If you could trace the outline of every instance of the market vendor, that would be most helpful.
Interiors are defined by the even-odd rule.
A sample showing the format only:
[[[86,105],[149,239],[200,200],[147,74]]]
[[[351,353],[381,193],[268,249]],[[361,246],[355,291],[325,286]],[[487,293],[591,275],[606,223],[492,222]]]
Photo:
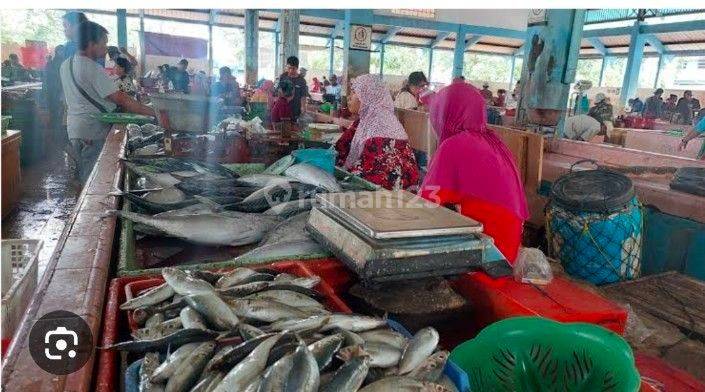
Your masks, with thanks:
[[[662,114],[663,108],[663,101],[662,96],[664,91],[662,88],[658,88],[651,97],[647,98],[644,105],[643,117],[653,119],[660,118]]]
[[[176,68],[171,70],[170,78],[173,85],[174,90],[179,92],[188,93],[190,92],[190,77],[187,71],[188,65],[188,60],[182,58],[177,65]]]
[[[130,76],[134,79],[136,72],[136,67],[138,66],[138,62],[136,58],[129,53],[125,48],[119,48],[115,46],[108,46],[108,57],[111,63],[110,67],[114,68],[117,66],[116,59],[124,59],[128,61],[130,65]]]
[[[137,94],[137,87],[132,76],[133,74],[133,66],[130,61],[125,58],[120,57],[115,59],[115,81],[117,88],[121,91],[134,98]]]
[[[7,63],[3,64],[2,71],[2,77],[6,78],[12,81],[28,81],[32,79],[29,73],[22,65],[17,54],[11,53],[8,58]]]
[[[326,102],[339,102],[341,98],[342,90],[342,86],[338,82],[337,74],[331,75],[329,85],[325,87],[325,93],[323,99]]]
[[[395,108],[417,110],[421,105],[419,99],[420,95],[428,88],[429,83],[424,73],[420,71],[410,73],[401,90],[396,96],[394,102]]]
[[[514,262],[520,247],[524,222],[529,216],[526,199],[522,183],[511,153],[507,147],[493,131],[487,128],[485,100],[478,90],[469,84],[454,83],[434,94],[427,102],[431,123],[438,137],[438,147],[422,184],[420,193],[424,198],[440,204],[458,206],[460,213],[482,223],[486,234],[493,237],[495,244],[510,263]]]
[[[225,66],[220,68],[219,73],[219,81],[215,83],[211,92],[212,95],[223,99],[223,104],[226,106],[242,106],[242,101],[241,90],[236,78],[232,75],[232,71],[229,67]]]
[[[292,114],[289,102],[293,97],[293,85],[287,80],[280,80],[275,90],[276,98],[273,103],[270,114],[271,122],[275,124],[292,120]]]
[[[70,157],[75,160],[78,178],[83,184],[91,173],[111,125],[102,123],[96,114],[111,112],[120,107],[122,111],[132,113],[154,116],[154,109],[141,104],[119,89],[96,60],[105,57],[107,49],[107,30],[99,24],[88,21],[79,25],[79,52],[65,61],[61,66],[60,75],[67,106],[67,129],[70,142]]]
[[[417,184],[419,180],[419,171],[413,150],[410,146],[406,132],[394,113],[394,104],[386,85],[378,75],[365,74],[355,78],[352,82],[350,95],[348,99],[348,107],[351,113],[359,115],[358,119],[346,130],[334,146],[338,153],[337,166],[343,166],[352,173],[387,189],[405,189]]]
[[[700,109],[700,104],[697,99],[693,98],[692,91],[686,90],[683,95],[678,101],[675,110],[675,123],[679,124],[688,125],[693,125],[693,113]]]
[[[292,114],[292,118],[295,122],[303,111],[306,98],[309,96],[307,84],[303,76],[299,72],[299,59],[295,56],[291,56],[287,58],[286,67],[286,71],[279,77],[279,81],[288,80],[293,86],[293,97],[289,102]]]
[[[568,139],[575,140],[589,141],[601,131],[601,124],[592,116],[581,114],[583,115],[577,115],[566,118],[564,125],[563,136]]]

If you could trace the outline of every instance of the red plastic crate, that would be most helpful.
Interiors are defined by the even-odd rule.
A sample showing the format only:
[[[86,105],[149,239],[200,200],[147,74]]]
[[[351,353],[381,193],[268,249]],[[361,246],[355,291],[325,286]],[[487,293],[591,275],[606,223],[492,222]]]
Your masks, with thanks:
[[[625,332],[627,314],[626,310],[596,293],[587,290],[561,277],[555,277],[549,285],[537,286],[519,283],[511,277],[493,279],[483,272],[468,273],[451,282],[456,291],[472,302],[479,326],[483,327],[502,319],[518,316],[540,316],[563,322],[585,322],[599,325],[621,335]]]
[[[136,326],[126,312],[119,309],[120,305],[130,298],[132,294],[163,283],[163,279],[156,275],[116,278],[112,280],[108,292],[108,297],[104,311],[104,321],[100,346],[105,347],[118,342],[120,330],[131,329],[131,324]],[[340,292],[342,280],[330,280],[336,283],[332,286],[327,279],[332,277],[332,273],[340,270],[333,265],[338,262],[331,259],[326,259],[322,263],[285,261],[256,267],[263,267],[270,268],[300,276],[320,275],[322,280],[314,289],[323,295],[327,309],[337,312],[351,313],[350,308],[337,296],[336,292]],[[95,387],[95,391],[114,391],[119,384],[118,379],[119,355],[117,351],[99,350],[98,359],[98,366]],[[312,269],[307,268],[308,264],[312,264]]]
[[[705,391],[705,384],[698,380],[688,373],[683,370],[674,367],[659,358],[636,352],[635,357],[637,368],[642,378],[642,391],[692,392],[700,392]]]

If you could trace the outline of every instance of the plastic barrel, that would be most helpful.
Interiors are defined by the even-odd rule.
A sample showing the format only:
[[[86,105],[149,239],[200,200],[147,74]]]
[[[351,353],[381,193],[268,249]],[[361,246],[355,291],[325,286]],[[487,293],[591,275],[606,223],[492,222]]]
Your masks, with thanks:
[[[551,200],[546,210],[547,235],[551,256],[560,260],[566,272],[573,276],[598,285],[633,279],[639,276],[642,244],[643,217],[640,203],[634,195],[631,180],[621,174],[601,169],[571,173],[558,179],[551,190]]]
[[[335,172],[335,160],[337,155],[337,151],[330,149],[310,148],[308,149],[301,149],[293,151],[292,153],[297,163],[307,163],[318,167],[332,174]]]

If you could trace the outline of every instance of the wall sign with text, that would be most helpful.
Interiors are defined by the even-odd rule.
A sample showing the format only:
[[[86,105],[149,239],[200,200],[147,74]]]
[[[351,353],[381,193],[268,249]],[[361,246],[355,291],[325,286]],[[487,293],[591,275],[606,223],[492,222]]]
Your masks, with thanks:
[[[350,48],[358,50],[371,50],[372,26],[356,25],[351,25],[351,35]]]

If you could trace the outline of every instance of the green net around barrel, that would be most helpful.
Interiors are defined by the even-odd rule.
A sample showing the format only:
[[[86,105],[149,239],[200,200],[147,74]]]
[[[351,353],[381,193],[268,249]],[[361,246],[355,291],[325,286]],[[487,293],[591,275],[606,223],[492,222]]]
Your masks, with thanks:
[[[519,391],[596,391],[635,392],[639,389],[640,377],[636,368],[632,351],[627,342],[615,333],[596,325],[584,323],[562,323],[539,317],[517,317],[503,320],[486,327],[476,337],[457,346],[450,355],[450,359],[467,373],[472,392]]]
[[[590,170],[568,174],[558,179],[552,188],[550,201],[546,209],[546,219],[549,254],[560,261],[568,274],[599,285],[633,279],[639,276],[642,245],[643,217],[641,205],[634,195],[633,186],[629,178],[621,174],[604,170]]]

